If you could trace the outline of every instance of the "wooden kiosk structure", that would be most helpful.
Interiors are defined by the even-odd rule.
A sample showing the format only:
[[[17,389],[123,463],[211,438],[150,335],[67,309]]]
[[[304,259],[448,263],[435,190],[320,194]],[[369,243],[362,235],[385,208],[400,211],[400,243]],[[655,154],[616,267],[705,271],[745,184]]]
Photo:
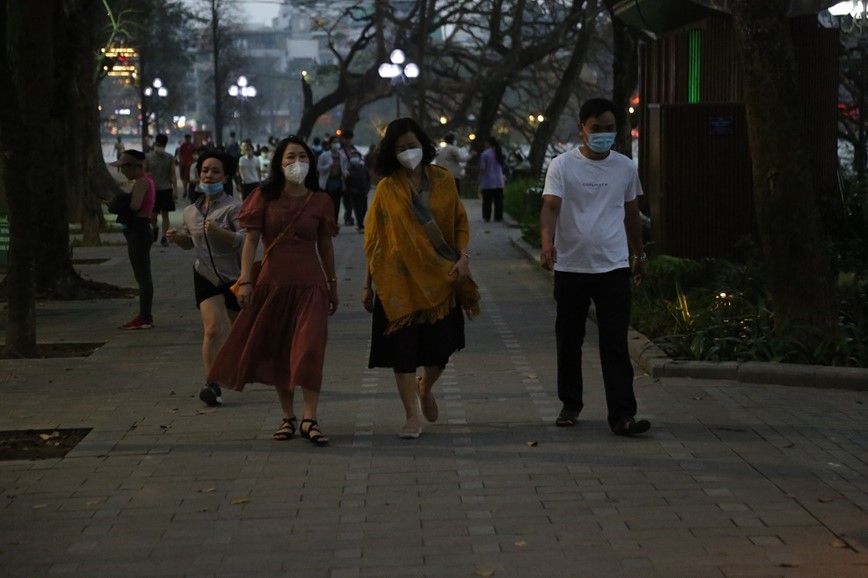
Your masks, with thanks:
[[[726,13],[727,0],[623,0],[615,5],[616,17],[655,36],[655,40],[640,45],[640,76],[639,169],[652,219],[652,237],[656,252],[691,258],[713,257],[734,258],[743,239],[756,237],[751,162],[746,125],[742,78],[731,14]],[[792,0],[790,19],[804,105],[804,119],[817,191],[832,191],[836,185],[837,149],[838,30],[820,27],[816,14],[835,1],[813,0]]]

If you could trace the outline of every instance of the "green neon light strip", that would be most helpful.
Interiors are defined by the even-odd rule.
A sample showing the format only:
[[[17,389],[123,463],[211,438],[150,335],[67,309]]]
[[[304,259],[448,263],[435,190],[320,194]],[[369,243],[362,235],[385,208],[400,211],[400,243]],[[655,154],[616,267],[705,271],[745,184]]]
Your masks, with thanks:
[[[694,30],[689,32],[689,61],[688,84],[688,103],[700,103],[700,98],[701,42],[701,30]]]

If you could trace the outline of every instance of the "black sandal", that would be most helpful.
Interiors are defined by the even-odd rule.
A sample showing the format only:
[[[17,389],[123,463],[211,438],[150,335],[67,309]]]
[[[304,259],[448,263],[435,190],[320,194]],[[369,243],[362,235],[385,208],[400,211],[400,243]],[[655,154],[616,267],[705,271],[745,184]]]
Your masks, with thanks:
[[[283,418],[281,426],[273,433],[273,439],[277,441],[284,441],[294,438],[298,425],[298,421],[296,417],[290,418]]]
[[[301,422],[301,426],[299,430],[302,437],[309,440],[313,445],[320,447],[327,445],[329,442],[329,438],[323,435],[317,424],[317,420],[307,419],[303,419]],[[310,424],[307,430],[303,427],[305,423]]]

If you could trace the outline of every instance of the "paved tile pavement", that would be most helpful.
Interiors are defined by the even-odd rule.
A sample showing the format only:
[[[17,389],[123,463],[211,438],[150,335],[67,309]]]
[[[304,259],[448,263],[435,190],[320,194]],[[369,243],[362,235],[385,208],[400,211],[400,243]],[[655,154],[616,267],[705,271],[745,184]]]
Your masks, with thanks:
[[[38,310],[39,340],[106,342],[89,358],[0,361],[0,429],[94,428],[63,460],[0,462],[0,576],[289,576],[335,578],[399,577],[700,576],[868,576],[867,393],[747,384],[731,381],[635,377],[641,415],[652,420],[653,429],[644,439],[620,439],[607,431],[593,325],[586,350],[587,406],[577,427],[563,430],[552,425],[559,408],[554,386],[554,310],[549,277],[509,242],[515,230],[479,222],[479,202],[468,200],[473,222],[472,267],[483,294],[483,315],[467,326],[467,348],[454,356],[436,390],[441,416],[417,441],[396,438],[403,416],[391,373],[366,368],[370,318],[358,302],[363,266],[362,236],[346,228],[336,239],[340,309],[331,322],[320,422],[332,441],[328,448],[314,448],[306,440],[271,441],[281,413],[272,390],[254,385],[243,394],[225,392],[225,408],[208,409],[199,402],[201,329],[192,294],[190,254],[179,249],[154,247],[156,329],[137,333],[116,330],[136,312],[135,299],[41,303]],[[85,277],[133,287],[124,245],[75,249],[75,258],[108,260],[78,267]]]

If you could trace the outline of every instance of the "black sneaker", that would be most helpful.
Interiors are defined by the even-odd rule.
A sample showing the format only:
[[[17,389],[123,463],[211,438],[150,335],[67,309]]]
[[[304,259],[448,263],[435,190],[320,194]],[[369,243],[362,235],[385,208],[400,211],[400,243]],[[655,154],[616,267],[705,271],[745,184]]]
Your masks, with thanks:
[[[160,241],[161,246],[166,247],[168,247],[168,242],[166,238],[167,237],[162,237]]]
[[[218,406],[222,405],[222,392],[219,386],[215,383],[208,383],[200,390],[199,397],[207,406]]]
[[[626,418],[617,423],[613,430],[616,435],[629,437],[647,432],[651,426],[650,422],[647,420],[636,420],[632,418]]]
[[[555,425],[559,427],[571,427],[576,425],[578,420],[579,412],[577,411],[564,408],[561,411],[557,419],[556,420]]]

